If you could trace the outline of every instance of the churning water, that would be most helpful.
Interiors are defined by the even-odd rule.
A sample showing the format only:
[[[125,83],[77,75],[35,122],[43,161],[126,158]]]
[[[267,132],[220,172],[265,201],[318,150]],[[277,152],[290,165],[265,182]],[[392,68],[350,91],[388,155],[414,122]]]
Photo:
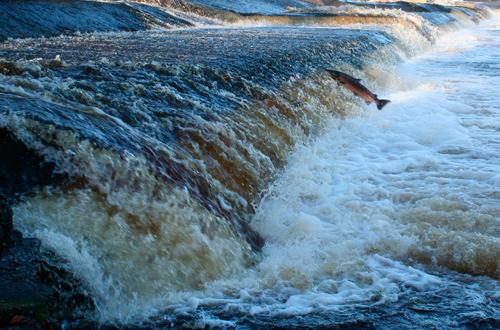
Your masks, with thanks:
[[[291,156],[290,164],[262,202],[253,223],[267,241],[263,259],[250,280],[243,288],[273,287],[279,294],[272,290],[273,305],[247,306],[251,311],[265,311],[289,315],[359,308],[408,300],[407,308],[429,316],[418,324],[425,326],[457,326],[473,320],[498,320],[499,315],[500,205],[500,111],[498,87],[500,83],[500,22],[497,17],[479,27],[445,35],[438,40],[435,47],[424,55],[407,61],[390,72],[377,71],[378,79],[392,103],[379,113],[371,107],[349,118],[332,120],[321,137],[310,144],[301,147]],[[488,276],[459,276],[451,271]],[[432,320],[434,315],[447,314],[443,319]],[[359,319],[371,319],[368,314]],[[417,316],[400,316],[409,319]]]
[[[496,327],[500,316],[499,292],[500,230],[500,112],[498,87],[500,83],[500,21],[496,17],[478,27],[447,34],[439,39],[431,50],[389,70],[373,68],[385,96],[393,101],[381,112],[367,105],[347,118],[331,120],[319,138],[298,148],[290,157],[288,165],[258,207],[252,225],[266,240],[262,258],[256,266],[233,278],[221,280],[208,286],[209,293],[189,297],[190,307],[180,307],[175,311],[207,308],[197,324],[212,324],[218,319],[233,320],[225,325],[238,324],[293,326],[318,326],[336,324],[355,327],[388,326],[395,321],[403,327]]]
[[[1,81],[0,126],[54,165],[57,173],[67,175],[69,184],[41,189],[14,208],[16,225],[26,234],[35,236],[66,259],[68,268],[80,277],[95,300],[96,310],[91,317],[103,322],[144,322],[149,326],[220,327],[318,326],[386,327],[396,323],[404,327],[495,327],[499,322],[500,198],[500,112],[498,87],[500,83],[500,24],[497,16],[476,26],[444,34],[432,30],[418,16],[410,17],[414,31],[406,24],[384,29],[279,27],[208,29],[60,37],[44,40],[10,41],[2,44]],[[381,111],[361,103],[315,67],[329,65],[351,72],[392,102]],[[253,252],[245,237],[237,234],[242,218],[267,242],[260,253]],[[91,46],[94,58],[82,58],[82,48]],[[274,183],[259,195],[272,179]]]

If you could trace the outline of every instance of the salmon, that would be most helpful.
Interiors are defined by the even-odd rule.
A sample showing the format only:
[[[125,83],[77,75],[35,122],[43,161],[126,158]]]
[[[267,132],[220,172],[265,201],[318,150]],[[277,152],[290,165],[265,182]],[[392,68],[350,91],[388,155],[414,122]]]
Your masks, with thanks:
[[[377,95],[373,93],[361,84],[360,80],[342,72],[328,69],[325,70],[336,80],[346,88],[353,92],[357,96],[364,100],[368,104],[375,103],[378,109],[381,110],[391,100],[379,99]]]

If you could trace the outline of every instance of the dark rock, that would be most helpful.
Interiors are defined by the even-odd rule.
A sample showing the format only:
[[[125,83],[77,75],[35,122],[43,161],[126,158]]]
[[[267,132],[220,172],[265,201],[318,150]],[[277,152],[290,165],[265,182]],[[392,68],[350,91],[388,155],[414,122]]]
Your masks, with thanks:
[[[11,237],[13,228],[12,221],[12,212],[10,207],[5,200],[0,199],[0,253],[8,247],[12,240]]]
[[[27,193],[31,193],[40,187],[53,184],[61,181],[62,175],[54,173],[55,164],[45,161],[43,157],[37,154],[18,139],[8,130],[0,128],[0,153],[3,157],[0,157],[0,196],[7,196],[8,200],[4,199],[4,203],[13,203],[15,199]]]
[[[23,316],[24,319],[36,321],[37,324],[43,324],[47,322],[49,306],[53,295],[53,289],[38,280],[38,273],[40,269],[40,243],[35,239],[21,239],[12,241],[12,246],[7,249],[0,257],[0,326],[8,326],[16,315]]]
[[[16,326],[32,328],[51,328],[52,325],[56,327],[64,322],[71,324],[80,320],[83,316],[94,308],[93,301],[83,290],[80,281],[64,268],[64,261],[57,257],[52,251],[48,251],[42,248],[40,242],[34,238],[23,238],[21,234],[14,230],[11,236],[11,244],[0,256],[0,327],[9,326]]]
[[[36,325],[36,322],[32,319],[26,316],[22,315],[14,315],[11,319],[9,323],[10,326],[32,326]]]

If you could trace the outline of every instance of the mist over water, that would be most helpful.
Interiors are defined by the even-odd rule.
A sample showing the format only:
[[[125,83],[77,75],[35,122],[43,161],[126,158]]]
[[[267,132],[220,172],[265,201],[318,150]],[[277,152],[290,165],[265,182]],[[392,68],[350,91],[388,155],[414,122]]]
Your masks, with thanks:
[[[497,326],[500,318],[498,286],[500,251],[500,114],[498,88],[500,84],[500,29],[498,15],[473,27],[465,12],[447,16],[364,9],[355,14],[373,13],[370,26],[331,27],[275,26],[294,23],[279,17],[250,18],[226,27],[201,27],[191,30],[79,35],[36,40],[10,40],[1,44],[0,85],[2,115],[0,125],[70,178],[68,184],[40,189],[13,207],[16,226],[62,256],[67,262],[64,266],[82,279],[97,308],[88,318],[106,324],[141,323],[151,326],[214,327],[324,326],[385,327],[395,321],[403,326],[440,327]],[[392,100],[382,111],[361,102],[321,70],[325,65],[353,74],[381,97]],[[266,241],[261,252],[255,252],[245,233],[245,222]],[[310,14],[314,25],[328,20],[311,14],[309,8],[295,8],[298,14]],[[327,13],[355,12],[351,7],[322,9]],[[92,58],[81,55],[84,47],[93,48]],[[253,19],[264,22],[262,27],[247,27]]]

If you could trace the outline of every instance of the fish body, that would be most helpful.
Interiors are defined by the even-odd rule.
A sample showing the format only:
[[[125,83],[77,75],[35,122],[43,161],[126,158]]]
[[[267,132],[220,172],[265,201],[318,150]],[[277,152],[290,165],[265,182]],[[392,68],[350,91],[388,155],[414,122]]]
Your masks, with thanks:
[[[360,80],[342,72],[328,69],[326,70],[332,77],[345,87],[351,91],[357,96],[364,100],[368,104],[372,103],[372,102],[376,104],[378,109],[381,110],[386,104],[390,102],[389,100],[379,99],[377,95],[373,93],[361,84]]]

